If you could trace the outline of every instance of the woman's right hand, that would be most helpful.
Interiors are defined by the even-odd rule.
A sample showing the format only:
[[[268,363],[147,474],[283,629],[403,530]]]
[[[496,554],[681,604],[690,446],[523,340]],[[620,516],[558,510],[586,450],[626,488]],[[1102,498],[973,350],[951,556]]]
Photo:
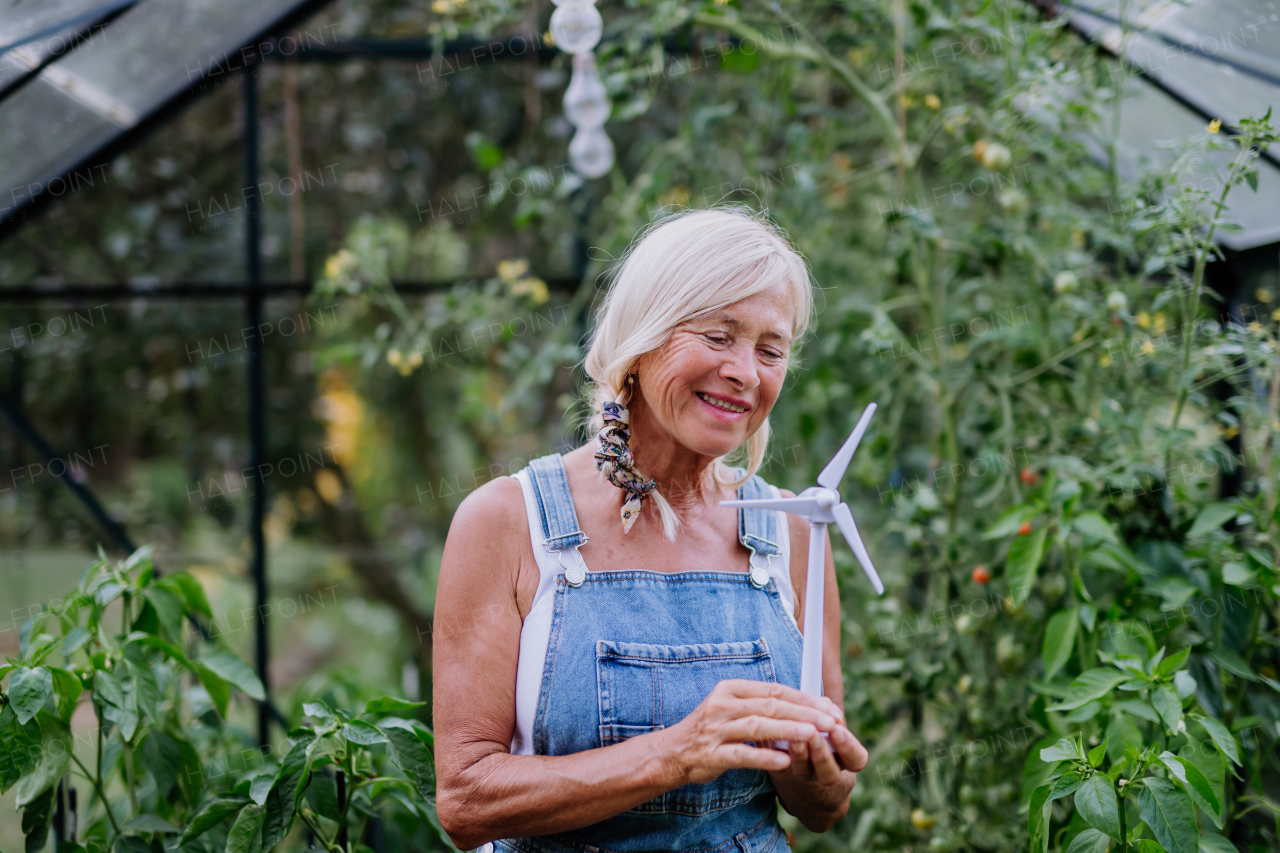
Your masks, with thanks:
[[[712,782],[728,769],[743,768],[779,771],[791,765],[790,754],[771,747],[772,740],[800,741],[806,742],[819,731],[831,732],[841,723],[822,707],[819,700],[783,684],[740,679],[720,681],[696,709],[677,724],[663,730],[682,779],[687,783]]]

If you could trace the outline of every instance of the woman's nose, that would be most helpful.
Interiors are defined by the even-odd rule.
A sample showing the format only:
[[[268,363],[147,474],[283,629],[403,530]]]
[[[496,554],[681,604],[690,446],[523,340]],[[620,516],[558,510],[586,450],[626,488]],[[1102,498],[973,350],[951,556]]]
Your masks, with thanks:
[[[744,390],[752,388],[759,384],[759,378],[755,367],[754,348],[749,345],[731,347],[728,353],[729,357],[722,364],[720,375]]]

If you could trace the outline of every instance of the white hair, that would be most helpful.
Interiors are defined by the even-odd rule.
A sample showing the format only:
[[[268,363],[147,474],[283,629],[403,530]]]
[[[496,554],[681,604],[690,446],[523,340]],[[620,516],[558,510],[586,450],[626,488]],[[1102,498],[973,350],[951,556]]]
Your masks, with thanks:
[[[784,232],[765,217],[742,205],[726,205],[705,209],[686,209],[663,217],[644,228],[611,271],[613,281],[600,308],[584,367],[591,379],[589,428],[594,436],[603,426],[601,404],[606,401],[624,401],[629,373],[641,356],[666,344],[677,327],[708,312],[719,309],[786,282],[793,305],[792,342],[798,342],[808,328],[813,312],[813,284],[806,262]],[[714,462],[712,468],[716,483],[737,489],[760,469],[768,449],[770,427],[767,418],[745,443]],[[674,541],[680,521],[658,488],[648,494],[659,510],[666,540]],[[735,480],[726,463],[730,457],[745,457],[746,476]]]

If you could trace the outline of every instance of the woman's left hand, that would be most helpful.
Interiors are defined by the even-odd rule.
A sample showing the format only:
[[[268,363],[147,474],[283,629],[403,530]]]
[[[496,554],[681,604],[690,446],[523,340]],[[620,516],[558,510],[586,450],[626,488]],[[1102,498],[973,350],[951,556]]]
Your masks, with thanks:
[[[845,716],[843,710],[827,697],[820,697],[821,708],[836,717],[840,724],[831,732],[829,744],[820,731],[807,741],[790,741],[789,748],[791,763],[789,767],[780,771],[775,771],[775,775],[825,785],[838,785],[842,783],[851,789],[857,773],[867,765],[868,751],[845,726]]]

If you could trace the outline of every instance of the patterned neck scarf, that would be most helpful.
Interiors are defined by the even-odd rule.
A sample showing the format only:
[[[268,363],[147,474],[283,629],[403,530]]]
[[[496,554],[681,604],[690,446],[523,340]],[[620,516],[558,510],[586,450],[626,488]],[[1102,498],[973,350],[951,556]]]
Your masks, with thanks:
[[[621,508],[621,516],[625,535],[631,529],[642,507],[643,498],[658,486],[654,480],[643,481],[641,476],[634,470],[634,460],[629,447],[630,433],[628,409],[616,402],[609,401],[602,404],[604,425],[598,435],[600,446],[595,455],[597,470],[604,470],[608,465],[607,476],[610,482],[628,494]]]

